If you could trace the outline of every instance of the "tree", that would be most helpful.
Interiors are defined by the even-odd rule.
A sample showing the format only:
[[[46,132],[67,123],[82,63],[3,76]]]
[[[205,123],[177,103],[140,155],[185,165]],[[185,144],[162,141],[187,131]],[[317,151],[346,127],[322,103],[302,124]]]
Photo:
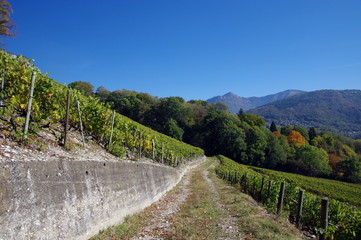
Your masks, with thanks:
[[[221,154],[233,159],[239,162],[241,162],[246,159],[245,154],[246,144],[244,140],[246,135],[240,125],[240,121],[233,115],[222,111],[211,110],[201,124],[202,126],[199,131],[200,135],[200,139],[201,147],[205,150],[207,155],[214,155]]]
[[[339,170],[339,171],[343,173],[343,177],[348,181],[356,183],[360,183],[361,181],[361,162],[359,162],[355,156],[352,157],[341,161],[336,164],[336,165]]]
[[[271,134],[268,135],[266,152],[266,156],[265,167],[273,169],[276,169],[285,164],[287,160],[289,148],[289,146],[287,142],[287,138],[283,135],[278,137],[273,134],[276,133],[280,133],[276,131]]]
[[[246,132],[247,154],[248,160],[248,164],[256,166],[263,166],[265,161],[265,152],[267,145],[267,140],[265,135],[261,128],[257,126],[253,126]]]
[[[325,150],[309,145],[304,145],[306,146],[301,146],[297,151],[297,156],[296,154],[297,161],[301,163],[301,167],[302,167],[301,171],[305,174],[313,176],[323,175],[327,175],[331,173],[331,168],[329,165],[328,160],[328,156]]]
[[[353,144],[354,146],[355,152],[359,154],[361,154],[361,140],[355,140]]]
[[[170,118],[167,122],[164,127],[164,133],[169,136],[178,140],[182,140],[183,134],[184,134],[184,130],[178,126],[177,122],[174,119]]]
[[[82,81],[74,81],[76,82],[69,83],[68,86],[69,87],[73,89],[75,89],[81,92],[85,95],[88,96],[92,96],[94,91],[94,87],[91,83]]]
[[[275,132],[278,131],[277,127],[274,121],[273,120],[270,126],[270,130],[271,132]]]
[[[302,145],[306,145],[306,141],[305,139],[298,131],[292,130],[289,134],[287,138],[288,138],[288,140],[289,144],[293,144],[298,147],[300,147]]]
[[[297,131],[298,132],[308,141],[309,139],[309,137],[307,129],[303,128],[299,126],[294,126],[293,130]]]
[[[238,114],[237,114],[240,120],[241,118],[242,120],[242,118],[244,114],[244,110],[241,108],[240,107]]]
[[[239,117],[242,122],[245,122],[251,126],[257,126],[261,127],[265,125],[265,120],[261,117],[257,115],[249,113],[245,113],[241,115],[239,115]]]
[[[218,102],[215,104],[216,110],[221,111],[228,112],[229,110],[228,111],[228,106],[220,102]]]
[[[288,136],[293,129],[293,127],[289,125],[285,125],[287,126],[282,127],[280,132],[281,132],[282,135]]]
[[[12,30],[15,25],[11,20],[10,18],[10,14],[12,11],[11,5],[5,0],[0,0],[0,35],[2,36],[11,37],[15,36],[14,32]],[[2,41],[0,41],[0,45],[2,45]]]
[[[310,127],[308,133],[309,137],[309,141],[312,142],[312,141],[316,136],[317,138],[317,134],[316,131],[314,127]]]
[[[112,93],[105,88],[106,87],[101,86],[97,88],[95,95],[103,101],[105,102],[110,94]]]

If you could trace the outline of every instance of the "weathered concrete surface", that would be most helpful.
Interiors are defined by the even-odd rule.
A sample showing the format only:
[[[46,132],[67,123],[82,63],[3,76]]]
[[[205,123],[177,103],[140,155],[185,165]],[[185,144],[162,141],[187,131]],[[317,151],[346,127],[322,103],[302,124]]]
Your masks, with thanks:
[[[86,239],[108,226],[120,223],[126,215],[139,211],[157,200],[167,191],[177,184],[188,167],[178,169],[152,164],[123,161],[115,162],[93,161],[61,161],[49,162],[24,162],[20,161],[0,163],[0,239]]]

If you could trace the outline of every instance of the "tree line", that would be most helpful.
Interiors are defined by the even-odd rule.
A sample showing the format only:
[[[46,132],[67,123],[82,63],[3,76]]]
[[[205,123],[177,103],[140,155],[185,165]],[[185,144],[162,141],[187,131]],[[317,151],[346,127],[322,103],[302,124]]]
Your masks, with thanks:
[[[352,182],[361,182],[361,140],[355,140],[313,128],[306,129],[298,126],[278,126],[273,122],[268,128],[264,119],[256,115],[240,111],[238,115],[229,113],[227,106],[221,103],[214,104],[201,100],[194,100],[186,101],[180,97],[157,98],[146,93],[124,90],[109,91],[103,87],[99,87],[94,93],[94,88],[90,83],[79,81],[68,85],[86,94],[96,96],[102,101],[111,105],[112,109],[146,126],[172,137],[203,149],[207,155],[216,155],[221,154],[244,164],[306,175],[312,176],[332,178]]]

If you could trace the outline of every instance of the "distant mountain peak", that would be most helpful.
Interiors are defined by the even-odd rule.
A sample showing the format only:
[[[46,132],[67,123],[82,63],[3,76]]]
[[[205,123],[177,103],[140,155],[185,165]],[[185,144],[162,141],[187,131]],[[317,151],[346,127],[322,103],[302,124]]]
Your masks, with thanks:
[[[207,102],[214,103],[220,102],[223,103],[228,106],[230,112],[233,113],[238,113],[241,108],[245,111],[264,105],[287,97],[295,95],[304,91],[296,90],[285,90],[285,91],[275,94],[269,95],[262,97],[251,97],[247,98],[241,97],[232,92],[229,92],[221,96],[218,96],[208,99]]]
[[[334,132],[355,138],[361,138],[361,90],[316,90],[318,91],[307,92],[300,94],[264,105],[251,110],[249,112],[265,118],[268,123],[273,121],[279,125],[298,125],[306,128],[313,127]]]
[[[230,96],[235,97],[233,96],[240,97],[232,92],[229,92],[224,95],[223,96],[223,97],[227,97]]]

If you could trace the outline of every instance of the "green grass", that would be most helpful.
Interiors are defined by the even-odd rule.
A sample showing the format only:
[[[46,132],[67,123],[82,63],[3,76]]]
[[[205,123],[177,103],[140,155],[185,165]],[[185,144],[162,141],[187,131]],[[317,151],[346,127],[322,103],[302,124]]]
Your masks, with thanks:
[[[88,240],[106,240],[104,239],[118,240],[129,239],[135,235],[142,227],[146,225],[151,216],[143,213],[139,213],[129,216],[127,216],[122,224],[114,226],[112,226],[104,230],[102,230],[95,236],[94,236]]]
[[[191,193],[187,199],[180,207],[179,211],[171,217],[170,221],[172,222],[174,229],[173,233],[169,235],[169,239],[219,239],[221,231],[220,227],[217,225],[224,213],[218,208],[210,191],[208,183],[205,180],[202,175],[202,171],[207,168],[213,162],[207,161],[199,168],[195,172],[191,179],[191,183],[190,187]]]

